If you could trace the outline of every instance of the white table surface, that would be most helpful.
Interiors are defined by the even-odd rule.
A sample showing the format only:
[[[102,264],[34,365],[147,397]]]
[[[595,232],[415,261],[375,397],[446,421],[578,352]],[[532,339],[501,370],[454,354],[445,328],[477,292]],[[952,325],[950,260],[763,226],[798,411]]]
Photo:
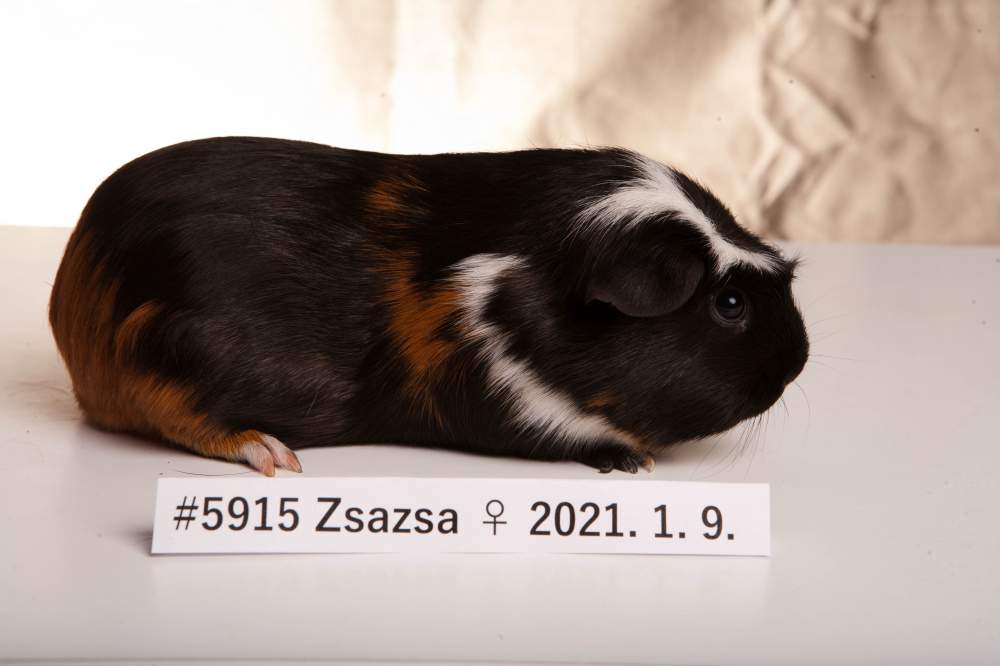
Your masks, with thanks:
[[[81,422],[46,323],[49,286],[69,230],[0,227],[0,658],[168,660],[173,659],[280,659],[633,662],[702,664],[743,663],[1000,663],[1000,323],[1000,249],[807,245],[797,291],[813,341],[814,354],[806,370],[758,438],[740,448],[739,429],[714,440],[679,447],[660,459],[653,479],[770,482],[772,490],[773,554],[771,558],[562,555],[394,555],[150,556],[155,481],[162,476],[242,472],[242,468],[129,437],[99,433]],[[531,462],[389,446],[310,449],[299,453],[306,475],[592,477],[583,465]]]

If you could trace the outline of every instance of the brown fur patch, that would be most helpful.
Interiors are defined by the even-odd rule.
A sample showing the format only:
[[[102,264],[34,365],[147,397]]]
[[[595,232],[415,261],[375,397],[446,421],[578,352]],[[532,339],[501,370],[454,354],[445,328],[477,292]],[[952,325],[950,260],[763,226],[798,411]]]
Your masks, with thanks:
[[[391,252],[383,250],[375,253],[379,260],[380,270],[386,278],[385,298],[391,313],[389,328],[403,359],[409,367],[410,376],[405,389],[426,415],[443,425],[443,419],[434,402],[432,388],[439,378],[455,349],[455,343],[441,337],[440,330],[457,311],[459,294],[454,288],[440,287],[423,294],[414,283],[413,253],[407,252]]]
[[[186,446],[204,455],[232,460],[244,460],[243,447],[248,442],[262,443],[264,435],[254,430],[234,432],[226,431],[210,421],[206,415],[194,411],[195,397],[191,391],[150,376],[142,377],[130,374],[121,388],[122,392],[131,397],[137,412],[155,433],[170,441]]]
[[[160,305],[153,301],[147,301],[131,312],[117,329],[115,333],[114,344],[117,360],[122,363],[127,363],[129,359],[133,357],[136,352],[140,335],[152,322],[162,309]]]
[[[605,391],[596,395],[584,403],[585,408],[591,411],[601,411],[614,406],[620,402],[619,396],[609,391]]]
[[[416,294],[412,285],[405,276],[398,276],[390,288],[389,297],[394,306],[394,316],[391,327],[399,343],[403,355],[416,372],[422,374],[438,366],[453,350],[454,344],[437,336],[437,332],[457,308],[457,292],[452,289],[443,289],[422,297]]]
[[[378,270],[384,278],[384,299],[390,310],[389,330],[408,369],[409,376],[404,388],[419,410],[428,418],[443,426],[443,418],[434,401],[433,388],[451,357],[456,344],[441,337],[440,330],[458,308],[458,294],[453,288],[439,287],[427,292],[421,290],[414,281],[416,252],[411,249],[392,249],[379,245],[369,247]],[[420,195],[424,190],[422,183],[407,171],[405,163],[400,163],[393,173],[378,180],[365,194],[365,209],[390,236],[413,220],[426,215],[428,211],[420,202]]]
[[[387,177],[377,181],[365,194],[365,208],[371,213],[390,218],[397,218],[405,216],[419,216],[425,214],[426,210],[416,200],[416,196],[424,189],[421,183],[414,176],[407,174],[401,174]]]
[[[114,328],[112,320],[118,286],[106,277],[102,265],[93,259],[87,236],[78,228],[71,237],[55,280],[50,303],[50,321],[57,346],[67,365],[79,404],[95,423],[110,425],[125,419],[115,416],[116,409],[112,406],[117,363],[110,363],[114,355]]]
[[[94,257],[87,235],[78,227],[71,236],[54,282],[50,305],[50,321],[57,346],[67,366],[78,402],[91,422],[104,429],[131,432],[163,438],[206,455],[234,460],[242,459],[241,447],[246,443],[262,441],[256,431],[228,432],[195,410],[196,397],[191,390],[153,375],[139,373],[134,358],[139,351],[142,334],[161,311],[161,306],[153,301],[143,303],[118,324],[113,318],[119,286],[108,274],[101,261]]]

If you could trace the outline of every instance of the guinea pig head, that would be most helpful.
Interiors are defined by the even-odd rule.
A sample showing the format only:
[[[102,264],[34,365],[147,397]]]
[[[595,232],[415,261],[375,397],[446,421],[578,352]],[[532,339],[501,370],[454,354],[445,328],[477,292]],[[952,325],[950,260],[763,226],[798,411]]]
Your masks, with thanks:
[[[578,332],[572,337],[579,346],[572,352],[587,365],[589,376],[572,379],[587,392],[590,406],[603,412],[616,427],[661,444],[719,433],[770,408],[802,370],[808,355],[808,338],[791,290],[796,263],[738,225],[729,211],[707,190],[670,168],[644,159],[640,177],[585,211],[593,228],[582,230],[585,257],[567,324]]]
[[[808,338],[790,289],[796,264],[737,224],[728,210],[703,187],[660,164],[652,163],[645,166],[663,170],[652,176],[629,183],[583,210],[573,243],[575,255],[551,281],[571,286],[539,307],[538,290],[526,284],[506,299],[521,314],[515,346],[547,384],[568,393],[584,415],[601,417],[617,432],[626,432],[654,446],[716,434],[769,409],[803,368],[808,354]]]
[[[616,426],[648,440],[664,443],[700,437],[728,429],[739,422],[769,409],[803,368],[808,352],[808,340],[790,289],[795,264],[770,254],[772,266],[767,269],[735,263],[722,265],[706,243],[672,217],[649,223],[620,243],[620,249],[593,264],[570,320],[580,333],[576,340],[591,340],[590,351],[574,350],[581,360],[585,358],[591,376],[584,381],[591,406],[603,411]]]

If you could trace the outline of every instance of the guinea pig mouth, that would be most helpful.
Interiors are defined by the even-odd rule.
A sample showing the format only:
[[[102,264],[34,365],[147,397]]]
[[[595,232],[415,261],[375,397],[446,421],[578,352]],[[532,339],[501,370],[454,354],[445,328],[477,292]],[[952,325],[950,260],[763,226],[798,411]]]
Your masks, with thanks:
[[[767,375],[761,378],[753,393],[754,397],[750,402],[752,409],[747,418],[755,416],[768,410],[780,399],[787,387],[797,378],[804,368],[808,353],[804,349],[802,354],[798,355],[787,367],[785,371]]]
[[[788,381],[783,380],[785,379],[776,380],[772,378],[762,382],[758,385],[753,393],[753,397],[748,402],[748,411],[742,418],[750,418],[765,412],[769,409],[780,399],[789,383],[794,380],[798,373],[794,373]]]

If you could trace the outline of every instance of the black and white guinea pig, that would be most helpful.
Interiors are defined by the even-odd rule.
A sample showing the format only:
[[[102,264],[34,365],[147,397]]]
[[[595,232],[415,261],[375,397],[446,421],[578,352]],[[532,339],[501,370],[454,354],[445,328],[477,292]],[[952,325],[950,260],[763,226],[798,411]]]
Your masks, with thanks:
[[[82,410],[96,426],[168,440],[206,456],[242,461],[271,476],[276,466],[301,471],[294,448],[345,443],[396,442],[550,460],[576,460],[604,471],[652,468],[652,454],[667,444],[718,433],[769,408],[804,367],[809,343],[790,290],[795,264],[742,227],[712,194],[678,171],[625,149],[531,150],[509,153],[390,155],[266,138],[217,138],[167,146],[124,165],[95,191],[70,239],[53,287],[49,318]]]

